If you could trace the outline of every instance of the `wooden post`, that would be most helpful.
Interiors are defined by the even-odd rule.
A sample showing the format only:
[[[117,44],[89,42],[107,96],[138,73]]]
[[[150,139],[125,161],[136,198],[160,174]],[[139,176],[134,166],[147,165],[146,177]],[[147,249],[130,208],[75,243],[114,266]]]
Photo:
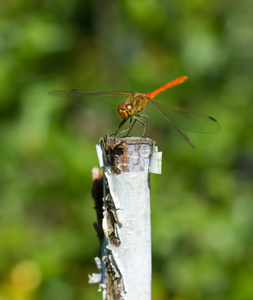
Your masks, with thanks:
[[[150,172],[161,174],[161,152],[158,151],[154,141],[148,138],[123,138],[107,137],[100,140],[97,149],[100,166],[104,166],[103,181],[103,216],[102,223],[99,227],[103,229],[104,234],[104,238],[100,238],[101,243],[100,252],[100,258],[95,259],[100,272],[99,274],[94,274],[89,278],[89,283],[100,282],[100,289],[103,293],[103,299],[146,300],[151,300],[151,234],[150,211]]]

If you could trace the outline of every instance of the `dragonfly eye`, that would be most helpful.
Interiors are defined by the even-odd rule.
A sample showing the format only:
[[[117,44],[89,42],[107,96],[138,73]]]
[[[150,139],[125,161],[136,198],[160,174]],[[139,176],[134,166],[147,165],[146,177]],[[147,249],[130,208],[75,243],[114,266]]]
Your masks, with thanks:
[[[133,116],[135,112],[132,104],[127,103],[125,106],[126,112],[127,112],[129,117],[132,117]]]
[[[125,107],[127,111],[129,111],[133,109],[133,105],[131,104],[125,104]]]
[[[126,104],[124,103],[120,103],[118,107],[118,113],[122,119],[128,119],[129,117],[128,112],[126,110]]]

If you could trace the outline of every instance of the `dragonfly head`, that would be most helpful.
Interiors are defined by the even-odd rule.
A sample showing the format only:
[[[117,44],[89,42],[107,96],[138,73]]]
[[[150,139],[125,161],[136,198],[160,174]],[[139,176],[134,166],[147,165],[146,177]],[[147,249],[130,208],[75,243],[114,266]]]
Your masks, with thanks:
[[[132,104],[126,103],[120,103],[118,107],[118,113],[121,117],[123,119],[127,119],[133,117],[135,113],[134,109]]]

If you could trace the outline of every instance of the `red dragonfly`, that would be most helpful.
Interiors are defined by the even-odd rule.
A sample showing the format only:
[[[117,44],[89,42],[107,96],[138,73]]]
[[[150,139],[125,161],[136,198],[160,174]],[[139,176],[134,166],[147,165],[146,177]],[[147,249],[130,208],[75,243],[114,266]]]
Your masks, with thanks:
[[[195,148],[189,139],[181,130],[202,133],[218,133],[221,129],[219,123],[213,117],[201,114],[165,103],[153,98],[167,89],[184,82],[189,77],[185,76],[182,76],[171,81],[165,85],[154,91],[146,94],[131,92],[112,91],[106,92],[91,92],[76,90],[65,91],[61,90],[53,90],[49,92],[50,95],[62,97],[74,97],[91,98],[104,100],[109,98],[123,99],[127,101],[119,104],[118,109],[118,113],[121,117],[123,119],[119,125],[115,135],[118,136],[119,131],[123,124],[130,118],[129,128],[121,132],[122,133],[128,131],[127,136],[136,122],[136,121],[140,122],[144,127],[143,134],[144,137],[146,127],[145,123],[140,120],[139,117],[145,117],[148,121],[148,116],[139,114],[149,103],[155,107],[164,117],[179,133],[192,148]]]

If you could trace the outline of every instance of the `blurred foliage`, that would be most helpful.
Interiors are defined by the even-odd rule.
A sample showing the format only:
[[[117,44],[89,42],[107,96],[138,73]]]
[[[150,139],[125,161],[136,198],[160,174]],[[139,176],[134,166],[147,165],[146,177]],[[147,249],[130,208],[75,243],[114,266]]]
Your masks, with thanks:
[[[173,104],[211,115],[218,119],[222,127],[222,133],[214,135],[188,134],[196,148],[194,152],[162,118],[151,124],[151,135],[163,152],[163,174],[151,177],[153,260],[153,300],[253,300],[253,240],[252,236],[253,186],[253,138],[252,98],[253,56],[253,2],[249,0],[233,1],[170,0],[72,1],[41,1],[14,0],[1,2],[0,19],[0,98],[1,121],[0,132],[1,189],[0,206],[0,300],[42,300],[59,299],[64,300],[101,299],[96,286],[87,284],[88,273],[97,272],[93,258],[98,254],[98,240],[92,226],[95,216],[91,194],[91,168],[98,163],[94,146],[100,136],[114,132],[120,120],[118,116],[99,113],[92,109],[76,107],[70,103],[48,96],[47,92],[52,89],[123,90],[149,92],[182,74],[190,76],[187,82],[164,93],[161,97]]]

